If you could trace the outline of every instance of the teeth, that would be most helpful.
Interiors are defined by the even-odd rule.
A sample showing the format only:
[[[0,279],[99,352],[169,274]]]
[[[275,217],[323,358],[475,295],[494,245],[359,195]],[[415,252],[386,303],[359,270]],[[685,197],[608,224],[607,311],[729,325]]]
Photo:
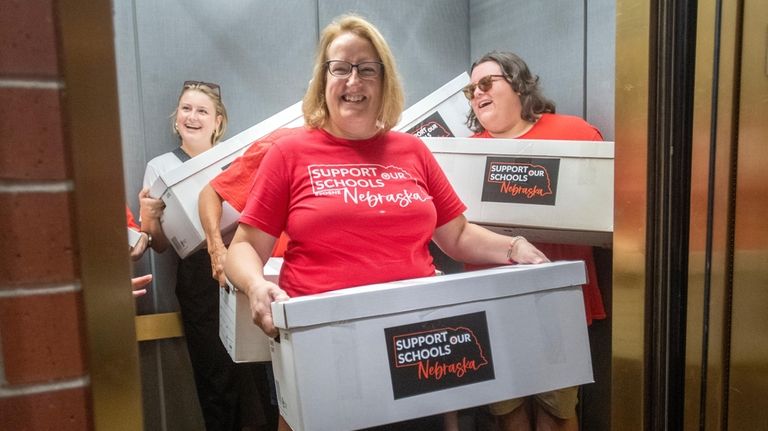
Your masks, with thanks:
[[[350,95],[344,95],[343,98],[345,101],[352,102],[358,102],[363,100],[364,98],[364,96],[360,95],[354,95],[356,96]]]
[[[487,101],[489,100],[481,102],[478,106],[481,108],[482,108],[491,104],[491,101]]]

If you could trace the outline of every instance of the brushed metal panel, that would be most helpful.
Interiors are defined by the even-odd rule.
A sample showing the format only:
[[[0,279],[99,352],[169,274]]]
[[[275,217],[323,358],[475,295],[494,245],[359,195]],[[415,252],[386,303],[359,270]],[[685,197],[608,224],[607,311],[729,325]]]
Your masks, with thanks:
[[[90,398],[89,413],[93,429],[141,429],[143,418],[137,349],[133,322],[134,304],[130,292],[129,267],[126,243],[118,106],[118,94],[112,20],[112,5],[110,1],[92,1],[85,9],[81,2],[66,0],[54,3],[58,31],[63,84],[62,113],[66,126],[66,144],[71,162],[74,187],[74,213],[73,234],[75,238],[78,269],[82,291],[87,366],[90,383],[88,394]]]
[[[118,85],[118,99],[120,107],[120,130],[121,134],[126,201],[133,213],[137,218],[139,209],[137,195],[142,181],[144,168],[147,160],[143,143],[144,137],[143,121],[139,88],[138,60],[137,56],[134,13],[135,9],[135,0],[127,0],[114,3],[115,62],[116,61]]]
[[[534,74],[538,74],[544,94],[555,102],[558,112],[584,117],[585,25],[584,3],[565,0],[556,0],[543,2],[498,0],[472,0],[470,4],[471,57],[472,61],[490,50],[512,51],[524,59]],[[610,80],[613,76],[603,77]],[[611,93],[605,97],[613,97]]]
[[[337,16],[346,13],[357,13],[372,22],[380,31],[389,44],[395,57],[403,83],[406,96],[406,108],[418,101],[455,77],[462,72],[468,69],[470,63],[469,51],[468,6],[467,0],[424,0],[416,2],[408,0],[390,0],[385,2],[373,0],[342,0],[330,2],[324,1],[319,2],[319,26],[320,30]]]
[[[226,7],[214,2],[177,0],[163,1],[140,1],[136,5],[136,31],[141,95],[146,137],[147,158],[175,149],[178,141],[171,134],[168,118],[175,107],[182,82],[187,79],[203,80],[219,83],[222,87],[222,98],[228,109],[230,124],[225,139],[290,105],[301,99],[311,73],[311,62],[316,39],[316,21],[314,3],[299,8],[286,6],[283,2],[240,0],[226,2]],[[291,37],[285,36],[289,28]]]
[[[643,405],[644,358],[646,275],[645,271],[647,190],[648,94],[650,10],[646,2],[637,0],[624,0],[616,2],[616,125],[614,214],[613,267],[612,387],[611,410],[612,430],[644,430]]]
[[[170,338],[181,337],[184,335],[182,322],[180,312],[172,312],[168,313],[160,313],[135,316],[136,334],[137,341],[147,341]]]
[[[743,18],[743,44],[741,48],[741,84],[738,132],[738,168],[736,197],[734,257],[732,338],[730,362],[729,409],[728,428],[732,430],[768,429],[768,401],[765,396],[768,385],[768,287],[768,233],[766,187],[768,180],[768,150],[766,146],[768,130],[768,77],[765,73],[766,61],[765,55],[768,41],[768,2],[761,0],[745,0]]]
[[[616,9],[616,0],[594,0],[585,3],[587,9],[586,24],[585,87],[585,119],[600,129],[605,140],[614,140],[615,84],[615,67],[616,45],[615,41]]]
[[[725,413],[723,397],[726,373],[724,356],[727,352],[730,284],[727,275],[729,267],[729,220],[730,188],[734,181],[731,163],[735,150],[733,136],[734,128],[733,103],[736,86],[734,72],[738,23],[736,2],[723,2],[719,55],[719,59],[715,59],[716,1],[710,0],[698,4],[697,31],[697,58],[692,139],[690,233],[689,244],[689,261],[686,348],[686,375],[685,428],[692,430],[703,428],[711,430],[719,430]],[[707,263],[708,224],[711,225],[711,254]],[[714,94],[712,88],[715,75],[715,61],[719,61],[717,65],[718,90]],[[717,109],[717,118],[712,122],[713,109]],[[712,195],[708,196],[710,180],[713,186]],[[711,220],[707,210],[710,204],[712,209]],[[711,130],[717,131],[712,143]],[[714,164],[711,176],[710,159]],[[704,359],[707,363],[703,373]]]

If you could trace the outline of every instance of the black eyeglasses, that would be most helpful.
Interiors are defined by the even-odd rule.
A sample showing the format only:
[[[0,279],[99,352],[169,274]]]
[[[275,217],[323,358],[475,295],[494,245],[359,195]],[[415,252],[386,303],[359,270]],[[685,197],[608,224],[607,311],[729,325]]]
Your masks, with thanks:
[[[221,98],[221,92],[220,85],[213,83],[201,81],[188,80],[183,83],[183,89],[194,88],[201,86],[205,86],[211,89],[215,94]]]
[[[325,62],[326,67],[331,75],[341,78],[345,78],[350,76],[354,68],[356,68],[358,73],[358,77],[364,79],[373,79],[381,75],[384,67],[383,63],[375,61],[363,62],[356,64],[341,60],[331,60]]]
[[[473,83],[469,84],[463,88],[464,95],[468,100],[472,100],[474,97],[475,89],[479,87],[481,91],[486,92],[492,88],[493,82],[495,78],[499,78],[506,79],[506,75],[487,75],[476,82],[478,83]]]

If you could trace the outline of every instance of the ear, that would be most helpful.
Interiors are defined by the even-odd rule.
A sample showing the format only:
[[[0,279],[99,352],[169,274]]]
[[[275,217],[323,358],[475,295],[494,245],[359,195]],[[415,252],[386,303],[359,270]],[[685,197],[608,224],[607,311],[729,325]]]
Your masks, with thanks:
[[[215,130],[218,131],[220,130],[221,124],[223,120],[223,116],[221,115],[217,115],[216,118],[216,125]]]

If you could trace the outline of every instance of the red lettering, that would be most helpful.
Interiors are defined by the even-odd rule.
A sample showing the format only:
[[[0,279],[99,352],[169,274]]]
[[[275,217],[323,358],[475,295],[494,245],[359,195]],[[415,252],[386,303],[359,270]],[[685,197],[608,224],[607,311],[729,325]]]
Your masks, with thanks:
[[[468,371],[477,371],[485,362],[482,364],[476,364],[475,360],[469,360],[464,356],[460,362],[452,363],[431,362],[430,360],[422,361],[418,363],[418,380],[434,378],[436,380],[440,380],[448,374],[452,374],[459,378],[463,377]]]
[[[501,192],[512,195],[512,196],[523,195],[527,198],[531,199],[535,197],[539,197],[551,194],[551,191],[546,191],[538,186],[528,187],[524,186],[514,183],[503,182],[500,187]]]

